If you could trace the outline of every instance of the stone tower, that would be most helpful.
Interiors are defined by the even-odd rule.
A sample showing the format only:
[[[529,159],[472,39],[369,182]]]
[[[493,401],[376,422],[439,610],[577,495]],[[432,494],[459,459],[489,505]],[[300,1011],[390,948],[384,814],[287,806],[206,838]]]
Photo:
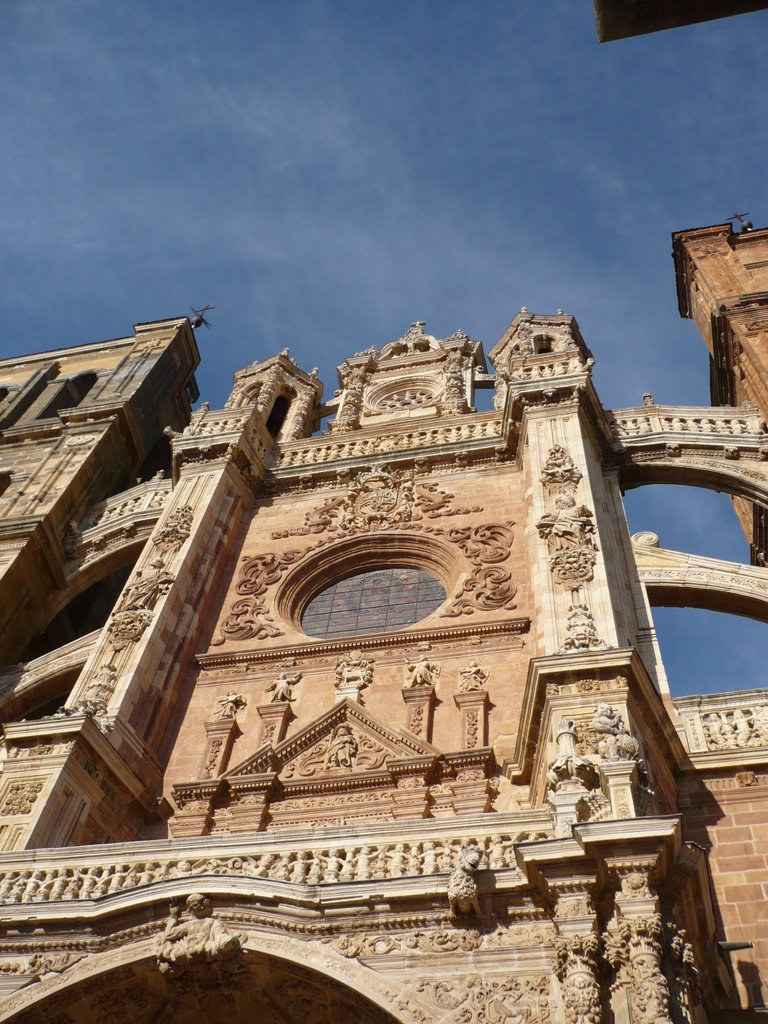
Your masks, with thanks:
[[[759,505],[768,489],[762,397],[749,391],[705,409],[654,406],[606,411],[592,386],[592,356],[572,315],[520,312],[488,354],[462,330],[440,340],[415,321],[399,339],[352,354],[339,368],[339,390],[325,403],[316,371],[303,372],[286,351],[238,372],[224,410],[188,407],[197,350],[187,320],[138,327],[136,338],[0,365],[2,428],[4,669],[0,681],[5,743],[0,766],[0,1021],[68,1024],[220,1021],[574,1024],[745,1021],[760,997],[768,930],[761,896],[768,874],[760,842],[767,810],[768,693],[671,698],[651,623],[651,604],[692,601],[766,618],[767,570],[663,551],[653,535],[628,536],[621,489],[657,480],[703,481]],[[25,389],[52,363],[62,368],[27,400]],[[493,409],[477,411],[476,389],[494,389]],[[64,373],[67,389],[40,397]]]

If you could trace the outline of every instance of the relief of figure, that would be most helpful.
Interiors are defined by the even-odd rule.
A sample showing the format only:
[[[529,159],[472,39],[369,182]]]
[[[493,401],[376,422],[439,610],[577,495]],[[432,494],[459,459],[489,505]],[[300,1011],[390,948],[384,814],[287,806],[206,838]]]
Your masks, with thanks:
[[[353,768],[356,760],[358,745],[350,726],[346,723],[341,723],[334,730],[325,758],[324,766],[326,769],[333,768]]]
[[[725,716],[719,715],[713,712],[705,716],[704,723],[705,730],[710,748],[721,749],[732,747],[735,743],[732,729]]]
[[[247,705],[247,699],[241,695],[231,691],[220,698],[216,701],[218,706],[214,712],[214,718],[217,720],[223,720],[235,718],[237,711],[243,708]]]
[[[277,678],[270,683],[265,689],[265,693],[274,693],[270,702],[291,702],[295,700],[292,694],[292,687],[299,683],[302,677],[302,673],[298,672],[292,676],[287,676],[284,670],[281,671]]]
[[[738,746],[747,746],[752,742],[753,732],[751,719],[746,717],[744,713],[741,709],[736,709],[733,714],[733,721],[732,725]]]
[[[422,652],[414,663],[407,659],[405,660],[408,676],[405,686],[409,688],[421,686],[435,686],[440,676],[440,666],[433,662],[430,662],[426,654]]]
[[[219,919],[212,916],[210,902],[204,894],[194,893],[187,898],[186,904],[190,917],[180,921],[178,907],[173,907],[165,928],[158,941],[157,961],[159,970],[164,973],[175,974],[190,966],[212,962],[233,960],[241,950],[245,936],[238,933],[230,933]]]
[[[161,558],[156,558],[150,564],[151,571],[144,569],[138,571],[133,581],[126,586],[118,607],[120,611],[132,611],[153,609],[159,598],[167,594],[175,580],[174,576],[166,571],[164,563]]]
[[[481,669],[473,659],[467,667],[459,670],[459,692],[464,693],[483,689],[490,673],[488,669]]]
[[[555,512],[545,514],[536,525],[540,534],[547,542],[551,554],[575,548],[595,548],[594,535],[596,531],[593,515],[590,509],[583,505],[577,505],[576,500],[571,494],[561,493],[554,497]]]
[[[359,691],[371,684],[373,673],[373,661],[365,658],[360,650],[354,650],[340,657],[337,663],[335,675],[335,685],[337,690]]]

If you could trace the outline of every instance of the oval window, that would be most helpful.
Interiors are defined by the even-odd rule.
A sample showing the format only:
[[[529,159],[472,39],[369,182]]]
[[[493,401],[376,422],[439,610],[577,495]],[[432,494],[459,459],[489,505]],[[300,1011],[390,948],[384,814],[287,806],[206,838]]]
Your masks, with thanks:
[[[409,567],[393,567],[354,575],[329,586],[314,597],[308,604],[302,616],[302,629],[310,636],[326,639],[381,632],[392,632],[421,621],[438,608],[445,600],[446,594],[442,583],[429,572]]]

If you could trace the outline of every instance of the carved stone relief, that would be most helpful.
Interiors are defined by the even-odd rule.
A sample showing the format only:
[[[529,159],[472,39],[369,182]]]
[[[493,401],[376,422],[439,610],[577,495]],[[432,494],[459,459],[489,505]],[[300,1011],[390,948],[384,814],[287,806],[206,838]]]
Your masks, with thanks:
[[[156,532],[153,538],[153,543],[161,557],[171,557],[176,554],[190,535],[192,523],[194,518],[194,511],[192,505],[186,504],[175,509],[167,519],[163,527]]]
[[[496,978],[485,976],[473,975],[447,978],[422,978],[415,984],[415,993],[428,1000],[432,1009],[432,1019],[459,1024],[499,1024],[518,1021],[545,1024],[550,1020],[549,981],[545,976]]]
[[[450,909],[450,915],[454,918],[469,915],[481,916],[477,883],[475,877],[482,858],[482,852],[477,846],[469,846],[462,850],[459,857],[459,863],[449,877],[447,891]]]
[[[337,662],[335,674],[335,687],[338,701],[348,697],[359,702],[361,691],[372,684],[373,676],[374,660],[364,656],[360,650],[352,650],[340,656]]]
[[[430,661],[426,653],[422,652],[415,661],[406,660],[406,680],[404,686],[409,688],[421,686],[434,687],[439,679],[441,669],[437,663]]]
[[[301,680],[303,676],[302,672],[298,672],[288,676],[283,668],[276,678],[269,683],[265,688],[265,694],[272,694],[270,699],[271,703],[284,702],[292,703],[295,699],[293,693],[293,689]]]
[[[175,581],[175,576],[168,572],[162,558],[155,558],[150,562],[149,567],[138,571],[132,581],[126,586],[107,627],[107,631],[113,651],[117,652],[138,641],[152,621],[152,612],[158,601],[166,595]]]
[[[617,983],[625,985],[629,989],[634,1018],[641,1024],[672,1024],[669,1007],[670,1001],[669,985],[662,971],[662,921],[659,913],[646,916],[620,919],[603,936],[606,959],[617,973]]]
[[[199,893],[193,893],[186,899],[187,917],[182,919],[177,907],[173,907],[157,945],[157,965],[160,972],[176,979],[190,971],[202,967],[213,969],[218,974],[224,971],[228,973],[238,970],[245,935],[229,932],[224,924],[212,914],[210,903],[207,897]]]
[[[25,815],[30,813],[43,787],[43,781],[27,782],[20,782],[11,781],[8,786],[3,796],[0,805],[0,816]]]
[[[596,529],[593,512],[586,506],[577,503],[576,490],[583,476],[564,447],[557,445],[550,450],[540,478],[551,510],[547,512],[536,525],[540,535],[547,543],[549,568],[556,584],[570,592],[570,605],[567,613],[566,634],[562,647],[563,652],[602,649],[607,645],[599,637],[585,594],[585,586],[593,580],[597,549],[595,538]]]
[[[490,675],[490,670],[481,668],[475,661],[471,661],[468,666],[459,670],[458,688],[460,693],[465,693],[483,689]]]
[[[423,518],[434,519],[480,511],[480,506],[452,507],[453,495],[443,490],[435,483],[415,483],[413,471],[393,469],[383,465],[363,472],[356,478],[345,495],[327,498],[320,507],[305,514],[304,526],[271,533],[273,539],[322,533],[327,530],[347,534],[393,524],[417,521]]]

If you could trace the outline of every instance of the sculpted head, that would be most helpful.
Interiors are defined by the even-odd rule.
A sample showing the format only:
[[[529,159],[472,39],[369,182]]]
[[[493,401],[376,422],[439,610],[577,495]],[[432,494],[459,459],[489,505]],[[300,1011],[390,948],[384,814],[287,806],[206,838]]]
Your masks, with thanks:
[[[201,918],[209,915],[210,911],[210,902],[204,894],[198,893],[193,893],[188,896],[186,903],[187,907],[191,914],[196,917]]]

